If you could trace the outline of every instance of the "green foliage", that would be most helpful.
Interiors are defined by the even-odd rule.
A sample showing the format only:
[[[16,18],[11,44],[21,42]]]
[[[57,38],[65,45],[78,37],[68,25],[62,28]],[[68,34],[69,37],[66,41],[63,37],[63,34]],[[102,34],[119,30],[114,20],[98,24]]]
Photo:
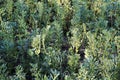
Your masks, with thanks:
[[[77,54],[72,54],[74,55],[69,55],[68,58],[68,64],[70,68],[70,71],[76,71],[79,67],[80,64],[79,63],[80,56]]]
[[[0,0],[0,80],[119,80],[120,72],[120,13],[120,0]]]

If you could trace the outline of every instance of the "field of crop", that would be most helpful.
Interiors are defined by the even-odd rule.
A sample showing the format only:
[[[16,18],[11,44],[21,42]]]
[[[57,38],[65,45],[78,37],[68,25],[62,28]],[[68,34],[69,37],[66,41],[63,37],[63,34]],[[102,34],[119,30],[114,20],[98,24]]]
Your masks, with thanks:
[[[0,80],[120,80],[120,0],[0,0]]]

